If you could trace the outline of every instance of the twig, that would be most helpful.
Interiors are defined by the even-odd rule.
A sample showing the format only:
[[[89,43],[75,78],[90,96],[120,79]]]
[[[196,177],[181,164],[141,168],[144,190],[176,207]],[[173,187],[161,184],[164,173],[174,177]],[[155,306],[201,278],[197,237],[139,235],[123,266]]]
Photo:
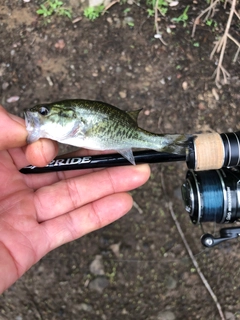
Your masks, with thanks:
[[[138,210],[139,214],[143,214],[143,211],[139,205],[134,201],[133,202],[133,206]]]
[[[228,36],[238,47],[237,51],[234,57],[233,62],[235,63],[238,57],[238,55],[240,51],[240,43],[234,38],[229,34],[228,35]]]
[[[238,19],[240,20],[240,16],[236,10],[234,12]]]
[[[233,62],[234,64],[236,62],[240,51],[240,47],[239,47],[234,57]]]
[[[229,34],[227,36],[239,47],[240,47],[240,43],[234,38]]]
[[[155,25],[156,33],[154,37],[158,39],[165,45],[167,45],[167,43],[163,40],[162,35],[160,32],[158,22],[158,10],[159,12],[158,5],[158,0],[156,0],[155,7],[154,6],[155,18],[154,16]]]
[[[74,24],[82,20],[82,17],[78,17],[76,18],[71,22]]]
[[[198,263],[195,258],[189,245],[185,237],[180,225],[174,212],[172,207],[172,203],[170,201],[168,204],[169,210],[174,221],[178,231],[181,237],[187,251],[191,259],[193,264],[197,271],[199,276],[201,279],[204,285],[208,291],[212,298],[218,310],[221,320],[226,320],[222,310],[221,306],[218,301],[217,297],[214,293],[209,284],[207,280],[201,271],[201,270]]]
[[[223,68],[222,64],[226,48],[227,40],[229,35],[229,31],[233,17],[235,10],[236,4],[236,0],[232,0],[230,12],[227,23],[224,33],[222,37],[216,44],[210,56],[211,60],[213,56],[216,51],[219,52],[220,50],[220,55],[217,68],[216,69],[214,73],[215,74],[216,74],[215,82],[218,87],[220,86],[220,76],[221,72],[222,72],[224,80],[224,84],[228,84],[228,79],[230,76],[228,72]]]
[[[206,21],[210,15],[212,9],[212,16],[214,15],[215,9],[215,8],[217,4],[220,0],[215,0],[212,4],[212,0],[211,3],[200,15],[198,15],[194,22],[193,27],[192,33],[192,37],[194,37],[196,28],[196,25],[199,24],[200,18],[205,14],[208,12],[208,13],[205,18],[204,21]]]
[[[215,76],[215,82],[218,88],[220,87],[221,73],[223,77],[223,84],[227,84],[230,77],[230,75],[227,71],[222,65],[226,48],[228,38],[232,40],[238,47],[237,51],[232,62],[236,62],[238,55],[240,51],[240,43],[233,37],[229,33],[234,13],[240,21],[240,15],[236,10],[236,6],[237,0],[228,1],[230,0],[225,0],[224,5],[224,10],[229,2],[231,6],[230,12],[224,32],[223,36],[216,42],[214,47],[210,55],[211,60],[216,52],[220,54],[216,70],[214,72],[213,76]],[[216,1],[211,0],[211,2],[207,9],[206,9],[195,19],[192,32],[192,37],[194,36],[197,24],[198,24],[200,19],[203,15],[207,13],[207,14],[204,20],[205,21],[207,20],[211,12],[213,17],[215,9],[220,0],[214,0]]]
[[[111,7],[117,3],[121,2],[119,1],[121,0],[115,0],[113,1],[107,5],[106,6],[103,11],[102,14],[102,15]]]

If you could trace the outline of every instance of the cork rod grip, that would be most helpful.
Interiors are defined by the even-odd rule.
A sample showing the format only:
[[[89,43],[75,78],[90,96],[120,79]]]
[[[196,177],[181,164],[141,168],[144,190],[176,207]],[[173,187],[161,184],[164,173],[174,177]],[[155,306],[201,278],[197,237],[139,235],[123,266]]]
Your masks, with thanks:
[[[240,163],[240,132],[232,133],[225,133],[221,134],[215,133],[211,133],[195,135],[189,143],[189,152],[187,162],[188,167],[197,171],[204,170],[214,170],[219,169],[223,167],[229,167],[238,166]]]
[[[221,137],[218,133],[208,133],[210,134],[205,134],[197,135],[194,141],[195,143],[195,169],[196,171],[203,170],[207,170],[218,169],[222,168],[224,161],[224,150],[223,143]]]

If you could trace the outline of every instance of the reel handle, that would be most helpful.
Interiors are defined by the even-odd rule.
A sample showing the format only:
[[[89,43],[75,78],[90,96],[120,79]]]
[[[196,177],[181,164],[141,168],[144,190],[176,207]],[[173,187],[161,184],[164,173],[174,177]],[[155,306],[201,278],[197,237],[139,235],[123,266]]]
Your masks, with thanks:
[[[240,235],[240,228],[238,227],[233,227],[231,228],[224,228],[219,231],[220,233],[220,237],[216,238],[214,237],[210,234],[204,234],[201,238],[201,242],[204,246],[209,248],[217,245],[224,241],[230,240],[236,238],[238,238]]]

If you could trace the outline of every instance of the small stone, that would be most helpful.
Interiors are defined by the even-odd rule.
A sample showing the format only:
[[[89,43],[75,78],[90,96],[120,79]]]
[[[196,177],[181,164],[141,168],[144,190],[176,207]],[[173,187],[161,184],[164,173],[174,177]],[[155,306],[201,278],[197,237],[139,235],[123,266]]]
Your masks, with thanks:
[[[93,311],[93,307],[91,305],[84,303],[79,303],[81,304],[77,306],[77,308],[78,310],[82,310],[86,312],[90,312],[89,313]]]
[[[109,282],[106,277],[98,277],[96,278],[89,283],[89,289],[95,291],[100,292],[98,293],[102,293],[105,288],[109,285]]]
[[[176,318],[175,314],[171,311],[163,311],[159,312],[157,316],[157,320],[175,320]]]
[[[234,314],[231,312],[227,311],[226,310],[225,315],[226,320],[235,320],[236,319]]]
[[[102,257],[101,255],[96,255],[95,259],[94,259],[90,265],[90,272],[95,275],[105,275],[104,268],[103,264]]]
[[[128,312],[124,307],[121,313],[124,315],[128,314]]]
[[[169,276],[168,276],[165,281],[165,284],[167,288],[171,290],[176,288],[177,284],[177,282],[173,277]]]
[[[153,69],[151,65],[147,65],[145,68],[145,71],[148,72],[152,72]]]
[[[188,84],[185,80],[182,84],[182,87],[185,92],[188,88]]]
[[[199,109],[201,110],[205,110],[206,108],[205,104],[202,102],[200,102],[198,106]]]
[[[127,95],[127,91],[125,90],[121,91],[120,90],[119,94],[122,99],[125,99]]]
[[[63,49],[65,47],[65,43],[63,39],[60,39],[56,42],[58,43],[55,43],[54,47],[55,45],[55,48],[59,49]]]
[[[173,7],[178,5],[179,3],[179,1],[171,1],[169,4],[170,7]]]
[[[116,73],[120,73],[122,70],[123,69],[119,66],[117,66],[116,69]]]
[[[111,17],[107,17],[107,21],[111,26],[113,23],[113,19]]]
[[[20,98],[19,96],[13,96],[7,99],[8,104],[9,103],[17,102]]]
[[[118,17],[114,17],[115,26],[116,28],[120,28],[121,26],[121,21]]]
[[[2,85],[2,89],[5,90],[9,87],[9,83],[8,82],[4,82]]]
[[[102,0],[89,0],[89,7],[96,7],[102,5],[104,1]]]
[[[110,248],[116,257],[119,258],[120,256],[120,248],[121,242],[118,243],[110,245]]]

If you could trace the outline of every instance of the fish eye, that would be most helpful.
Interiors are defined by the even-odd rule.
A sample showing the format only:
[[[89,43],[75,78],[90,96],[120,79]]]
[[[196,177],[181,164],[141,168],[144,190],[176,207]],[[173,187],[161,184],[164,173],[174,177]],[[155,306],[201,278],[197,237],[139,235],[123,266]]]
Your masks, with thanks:
[[[43,106],[41,107],[40,108],[38,112],[43,116],[46,116],[49,112],[48,108],[47,108]]]

